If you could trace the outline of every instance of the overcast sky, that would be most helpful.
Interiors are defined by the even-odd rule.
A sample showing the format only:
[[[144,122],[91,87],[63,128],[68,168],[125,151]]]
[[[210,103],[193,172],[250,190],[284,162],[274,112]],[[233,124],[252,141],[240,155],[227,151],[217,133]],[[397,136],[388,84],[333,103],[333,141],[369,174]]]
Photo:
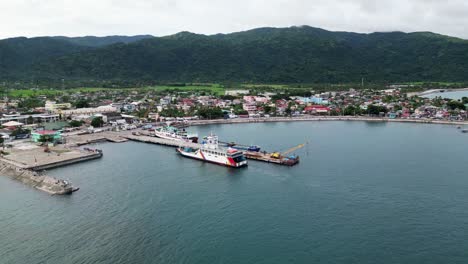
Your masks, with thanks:
[[[0,38],[23,36],[42,36],[59,35],[72,36],[95,35],[125,35],[148,34],[159,36],[172,34],[182,31],[188,31],[205,34],[226,33],[267,26],[276,27],[286,27],[296,25],[308,25],[336,31],[371,32],[378,31],[430,31],[468,39],[468,0],[231,0],[66,0],[0,0]]]

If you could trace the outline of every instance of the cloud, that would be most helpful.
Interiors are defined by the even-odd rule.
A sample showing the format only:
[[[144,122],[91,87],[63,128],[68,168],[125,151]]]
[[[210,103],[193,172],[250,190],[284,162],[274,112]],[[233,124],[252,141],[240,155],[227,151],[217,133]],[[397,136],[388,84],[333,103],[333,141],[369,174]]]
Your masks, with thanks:
[[[68,36],[125,34],[123,35],[150,34],[158,36],[172,34],[185,30],[197,33],[209,34],[235,32],[263,26],[284,27],[295,25],[308,25],[332,30],[360,32],[389,31],[430,31],[468,39],[468,33],[465,29],[468,25],[468,2],[463,0],[397,0],[387,1],[365,0],[239,0],[235,1],[215,0],[78,0],[0,0],[0,38],[24,36],[64,35]]]

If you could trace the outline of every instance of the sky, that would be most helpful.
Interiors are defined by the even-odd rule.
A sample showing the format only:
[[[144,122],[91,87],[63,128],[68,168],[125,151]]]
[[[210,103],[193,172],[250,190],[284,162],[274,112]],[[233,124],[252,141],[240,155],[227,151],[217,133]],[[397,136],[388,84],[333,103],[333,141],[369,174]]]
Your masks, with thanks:
[[[366,33],[380,31],[402,31],[406,32],[427,31],[468,39],[468,1],[463,0],[258,0],[94,0],[0,0],[0,39],[12,37],[24,36],[28,37],[41,36],[129,35],[148,34],[159,36],[171,35],[181,31],[187,31],[203,34],[230,33],[261,27],[284,27],[306,25],[334,31],[348,31]]]

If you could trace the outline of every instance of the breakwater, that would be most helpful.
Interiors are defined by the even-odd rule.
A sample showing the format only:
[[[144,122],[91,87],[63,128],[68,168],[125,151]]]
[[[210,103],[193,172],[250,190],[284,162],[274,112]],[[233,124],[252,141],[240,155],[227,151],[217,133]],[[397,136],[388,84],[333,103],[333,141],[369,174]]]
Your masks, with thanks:
[[[11,178],[19,181],[27,185],[48,193],[51,194],[59,194],[57,195],[69,194],[74,191],[74,187],[68,182],[64,180],[58,179],[45,175],[41,175],[39,172],[28,169],[22,168],[9,162],[0,159],[0,174],[7,176]]]

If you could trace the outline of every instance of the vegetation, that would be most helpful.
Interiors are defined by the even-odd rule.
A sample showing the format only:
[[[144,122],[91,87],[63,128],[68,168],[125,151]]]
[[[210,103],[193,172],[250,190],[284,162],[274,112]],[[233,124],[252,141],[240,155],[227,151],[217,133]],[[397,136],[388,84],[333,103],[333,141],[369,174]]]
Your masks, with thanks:
[[[91,126],[94,127],[102,127],[104,125],[104,121],[103,121],[102,117],[95,117],[91,122]]]
[[[14,137],[14,136],[26,134],[30,134],[30,130],[19,127],[17,127],[10,135]]]
[[[206,119],[216,119],[224,117],[224,114],[221,108],[217,107],[200,107],[202,108],[198,109],[197,114],[199,117]]]
[[[77,108],[86,108],[90,106],[88,101],[84,99],[82,99],[78,100],[78,101],[74,103],[74,106]]]
[[[461,102],[459,101],[453,100],[449,102],[448,101],[447,105],[450,110],[456,110],[454,109],[464,110],[466,109],[465,105]]]
[[[73,120],[69,122],[69,125],[72,127],[79,127],[83,125],[83,121]]]
[[[332,32],[306,26],[286,28],[263,28],[237,33],[206,36],[184,32],[171,36],[154,38],[148,37],[121,40],[115,39],[107,40],[90,38],[73,40],[61,38],[21,38],[0,40],[0,71],[3,79],[13,86],[18,81],[26,82],[32,86],[64,88],[96,85],[105,88],[140,87],[153,87],[158,83],[221,83],[231,88],[249,87],[253,89],[281,89],[287,84],[314,84],[325,90],[337,90],[343,86],[319,85],[329,83],[352,83],[359,89],[362,78],[367,89],[371,84],[406,83],[416,88],[424,83],[438,81],[450,87],[468,81],[468,41],[430,33],[407,33],[398,32],[363,34],[343,32]],[[185,87],[168,85],[157,88],[184,91]],[[223,87],[209,87],[209,92],[221,93]],[[249,83],[264,83],[272,85],[249,85]],[[409,83],[416,80],[420,82]]]

